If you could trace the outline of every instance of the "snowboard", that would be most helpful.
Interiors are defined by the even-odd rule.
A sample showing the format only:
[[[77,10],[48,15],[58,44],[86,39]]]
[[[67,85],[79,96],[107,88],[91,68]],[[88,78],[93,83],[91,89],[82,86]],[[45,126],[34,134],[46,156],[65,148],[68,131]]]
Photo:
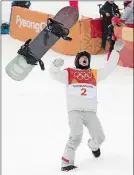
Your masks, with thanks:
[[[78,20],[79,16],[78,11],[74,8],[70,6],[65,6],[67,7],[62,8],[54,17],[53,19],[49,18],[47,22],[47,26],[32,40],[30,39],[26,41],[24,45],[22,45],[18,52],[17,56],[6,65],[5,70],[8,76],[13,79],[17,81],[20,81],[25,79],[35,66],[39,63],[42,70],[44,70],[45,69],[43,61],[41,59],[48,50],[62,37],[63,39],[71,41],[71,37],[68,37],[69,31],[69,29],[75,25]]]

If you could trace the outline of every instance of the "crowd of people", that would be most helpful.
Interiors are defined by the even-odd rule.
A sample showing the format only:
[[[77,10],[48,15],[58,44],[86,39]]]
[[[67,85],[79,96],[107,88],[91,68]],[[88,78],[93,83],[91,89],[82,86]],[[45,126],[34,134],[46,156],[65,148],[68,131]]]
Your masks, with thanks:
[[[115,0],[107,0],[104,5],[100,8],[100,14],[101,14],[103,19],[102,22],[103,28],[102,41],[101,48],[105,50],[106,45],[106,41],[109,41],[110,45],[109,51],[107,56],[107,60],[108,60],[112,50],[113,50],[114,45],[116,40],[116,38],[114,34],[114,27],[116,26],[120,27],[118,26],[124,25],[128,27],[134,28],[134,21],[133,17],[134,13],[134,4],[132,0],[125,0],[123,6],[124,4],[124,12],[121,16],[120,10],[118,6],[114,1]]]

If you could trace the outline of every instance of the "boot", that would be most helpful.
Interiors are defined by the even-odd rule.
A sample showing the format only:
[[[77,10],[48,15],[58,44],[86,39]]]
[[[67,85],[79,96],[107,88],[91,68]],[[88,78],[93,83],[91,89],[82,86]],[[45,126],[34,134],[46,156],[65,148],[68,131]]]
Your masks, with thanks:
[[[63,167],[62,166],[61,171],[69,171],[77,168],[77,167],[73,165],[68,165],[70,166]]]
[[[94,151],[92,151],[93,156],[96,158],[98,158],[101,154],[101,152],[99,148],[98,150]]]

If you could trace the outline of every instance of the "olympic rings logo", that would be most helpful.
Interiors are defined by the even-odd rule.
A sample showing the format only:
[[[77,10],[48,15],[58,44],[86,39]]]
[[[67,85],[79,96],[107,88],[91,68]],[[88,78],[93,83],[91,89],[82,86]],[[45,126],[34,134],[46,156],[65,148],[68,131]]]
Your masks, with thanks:
[[[75,77],[79,80],[88,80],[92,78],[92,72],[75,72],[74,74],[74,78]]]

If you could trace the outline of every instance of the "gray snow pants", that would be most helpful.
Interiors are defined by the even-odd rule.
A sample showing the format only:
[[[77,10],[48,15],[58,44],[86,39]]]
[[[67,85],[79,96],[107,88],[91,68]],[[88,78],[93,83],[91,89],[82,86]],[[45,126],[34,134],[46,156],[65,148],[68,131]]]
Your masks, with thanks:
[[[75,153],[76,150],[80,143],[82,139],[83,131],[83,125],[85,125],[88,129],[91,139],[88,140],[88,145],[90,149],[94,151],[98,149],[104,140],[105,138],[100,122],[95,112],[85,111],[79,111],[75,110],[69,112],[69,124],[71,132],[70,133],[69,139],[66,145],[63,155],[62,160],[62,165],[60,166],[64,167],[70,165],[74,165]]]

